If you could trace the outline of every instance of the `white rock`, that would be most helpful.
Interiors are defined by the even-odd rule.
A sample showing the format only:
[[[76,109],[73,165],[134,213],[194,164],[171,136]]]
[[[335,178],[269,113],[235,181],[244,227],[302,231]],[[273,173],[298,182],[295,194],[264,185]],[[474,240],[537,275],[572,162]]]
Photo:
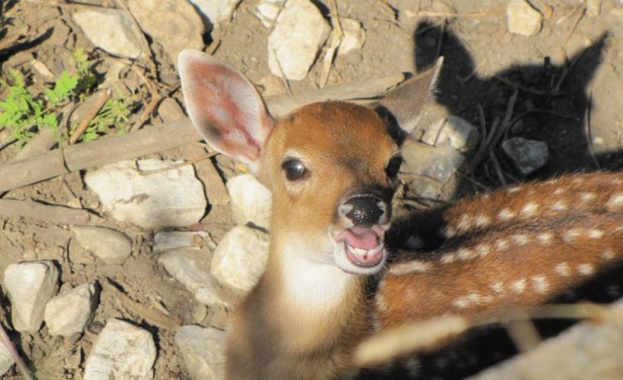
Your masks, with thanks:
[[[257,282],[264,271],[268,257],[268,235],[258,230],[244,226],[236,226],[224,236],[214,253],[212,262],[211,273],[214,278],[222,284],[230,287],[239,291],[248,292]]]
[[[215,290],[213,280],[207,271],[202,270],[198,265],[196,261],[190,258],[182,252],[178,251],[174,251],[163,254],[157,261],[163,265],[166,271],[185,287],[188,291],[192,293],[197,301],[208,306],[219,306],[226,307],[230,305],[223,301]]]
[[[519,137],[513,137],[502,142],[502,147],[505,152],[514,162],[520,172],[525,175],[529,174],[537,170],[546,164],[549,158],[547,145],[544,141],[529,140]]]
[[[344,35],[339,47],[338,52],[339,55],[344,55],[362,48],[365,42],[366,38],[366,32],[359,21],[351,19],[345,18],[340,18],[340,24],[343,30]]]
[[[210,27],[214,27],[224,22],[231,20],[235,10],[241,0],[188,0],[196,6],[201,13],[205,21],[207,21]]]
[[[63,336],[67,337],[77,333],[82,333],[86,325],[91,319],[96,307],[98,292],[94,282],[90,282],[78,286],[70,290],[51,299],[47,304],[45,310],[44,319],[47,326],[49,334],[55,336]]]
[[[142,0],[140,1],[129,1],[128,4],[129,9],[134,16],[141,27],[155,41],[161,44],[171,59],[174,64],[177,64],[177,58],[182,49],[186,48],[190,49],[201,50],[204,45],[202,35],[204,31],[204,24],[192,5],[185,1],[171,0]]]
[[[270,220],[272,212],[272,193],[252,175],[248,174],[244,174],[229,179],[226,184],[227,189],[230,197],[232,210],[234,221],[238,224],[243,225],[250,222],[260,227],[268,229],[270,226]]]
[[[202,184],[196,177],[192,165],[187,165],[162,171],[158,169],[169,168],[177,162],[148,159],[136,162],[126,161],[108,165],[86,175],[85,180],[88,186],[97,193],[106,211],[110,213],[114,219],[132,223],[145,229],[163,229],[169,227],[184,227],[198,222],[204,214],[207,206],[207,202]]]
[[[205,246],[207,246],[212,249],[216,248],[216,246],[212,241],[208,233],[204,231],[162,231],[155,234],[153,248],[154,252],[164,252],[179,249],[199,249]]]
[[[189,325],[180,328],[175,335],[175,343],[183,357],[188,372],[192,380],[221,380],[224,376],[224,368],[225,358],[224,353],[226,341],[226,332],[212,328],[205,328],[197,326]]]
[[[102,49],[110,54],[121,57],[135,59],[146,54],[148,50],[146,41],[141,31],[132,23],[130,15],[125,11],[113,9],[94,8],[77,11],[73,16],[75,21],[85,34],[88,39],[97,47]]]
[[[256,16],[262,23],[266,28],[272,28],[280,13],[284,6],[285,0],[264,0],[259,3],[256,8]]]
[[[543,17],[540,12],[535,9],[525,0],[510,0],[507,5],[506,13],[507,13],[508,28],[510,32],[527,36],[535,35],[541,30]]]
[[[122,264],[130,255],[132,251],[132,240],[124,234],[118,231],[103,227],[87,226],[75,226],[71,228],[79,245],[84,249],[107,264]]]
[[[119,379],[152,379],[154,374],[152,368],[156,358],[156,349],[152,335],[147,331],[123,321],[115,319],[110,319],[97,337],[90,353],[86,360],[84,375],[84,380]]]
[[[7,347],[4,342],[0,341],[0,376],[4,375],[11,368],[15,362],[12,355],[11,356],[11,352]]]
[[[466,152],[475,149],[478,144],[480,138],[480,134],[477,128],[462,118],[455,116],[451,116],[442,119],[428,127],[422,137],[421,141],[432,146],[438,146],[443,143],[447,142],[452,147],[461,152]]]
[[[9,265],[4,272],[4,281],[11,303],[11,314],[13,326],[17,331],[29,333],[33,333],[39,330],[43,321],[44,311],[47,302],[53,297],[57,290],[57,284],[59,276],[59,272],[53,262],[49,261],[35,261],[31,262],[23,262]]]
[[[277,20],[277,24],[268,39],[268,61],[271,72],[275,75],[281,77],[285,76],[288,80],[301,80],[305,78],[309,69],[315,60],[319,50],[325,42],[330,32],[330,27],[314,4],[307,0],[289,0]]]

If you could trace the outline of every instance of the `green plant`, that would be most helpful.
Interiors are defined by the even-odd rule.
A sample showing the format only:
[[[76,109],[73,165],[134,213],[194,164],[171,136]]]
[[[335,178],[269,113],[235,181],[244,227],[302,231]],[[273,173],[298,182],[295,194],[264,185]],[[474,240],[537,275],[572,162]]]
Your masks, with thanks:
[[[81,140],[84,141],[91,141],[102,135],[106,134],[107,130],[113,126],[117,128],[118,133],[125,133],[127,127],[129,123],[128,115],[131,113],[126,99],[122,98],[117,100],[109,99],[88,126],[82,135]]]

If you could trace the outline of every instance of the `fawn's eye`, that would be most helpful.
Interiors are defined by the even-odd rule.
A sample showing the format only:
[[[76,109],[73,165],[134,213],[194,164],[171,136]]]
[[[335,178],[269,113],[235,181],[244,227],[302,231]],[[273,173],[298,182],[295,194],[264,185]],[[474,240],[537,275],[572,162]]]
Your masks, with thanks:
[[[392,178],[396,177],[403,162],[403,158],[400,156],[396,156],[392,158],[391,158],[385,169],[388,176],[388,177]]]
[[[304,178],[308,175],[308,171],[304,164],[300,160],[296,159],[289,159],[284,161],[282,165],[282,169],[284,170],[286,177],[289,181],[293,181],[300,180]]]

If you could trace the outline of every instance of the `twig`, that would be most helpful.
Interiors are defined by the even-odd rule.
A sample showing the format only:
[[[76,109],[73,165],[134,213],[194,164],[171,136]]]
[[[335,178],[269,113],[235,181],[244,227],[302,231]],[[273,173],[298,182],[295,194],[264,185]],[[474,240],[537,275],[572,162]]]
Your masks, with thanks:
[[[334,58],[343,38],[343,31],[340,23],[337,4],[336,5],[336,0],[329,0],[331,19],[333,25],[333,29],[330,47],[326,51],[324,58],[322,75],[320,80],[319,87],[323,87],[326,85]]]
[[[110,88],[105,90],[97,93],[92,96],[93,101],[88,100],[83,104],[88,107],[81,119],[80,123],[72,135],[69,141],[69,145],[75,144],[85,131],[91,122],[96,116],[110,98],[112,94]]]
[[[99,217],[82,209],[76,209],[60,206],[54,206],[46,205],[30,200],[0,199],[0,216],[5,217],[23,217],[46,221],[57,224],[78,225],[92,224],[99,221]]]
[[[27,366],[20,356],[2,324],[0,322],[0,339],[4,344],[9,351],[18,368],[25,380],[32,380],[33,378]]]
[[[149,175],[157,173],[164,172],[175,169],[195,164],[196,163],[215,156],[220,153],[215,151],[203,155],[198,157],[191,158],[183,162],[175,164],[170,165],[164,168],[149,170],[143,171],[139,171],[140,175]]]
[[[453,18],[478,18],[485,17],[505,12],[504,6],[499,8],[495,8],[491,10],[478,12],[468,13],[453,13],[445,12],[425,11],[421,11],[413,12],[415,16],[428,17]]]
[[[503,186],[507,186],[507,182],[504,176],[504,174],[502,170],[498,160],[493,151],[494,150],[490,150],[489,152],[489,156],[497,175],[500,182]]]
[[[142,78],[146,85],[151,96],[151,100],[145,108],[141,114],[136,122],[129,128],[129,133],[138,129],[143,125],[153,112],[156,107],[162,99],[160,95],[156,86],[138,70],[133,66],[134,71],[138,76]]]

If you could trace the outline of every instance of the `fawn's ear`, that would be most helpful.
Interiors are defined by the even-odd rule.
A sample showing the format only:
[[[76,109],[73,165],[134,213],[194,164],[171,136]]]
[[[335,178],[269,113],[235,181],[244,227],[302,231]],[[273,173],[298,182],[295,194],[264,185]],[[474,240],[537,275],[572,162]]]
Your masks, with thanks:
[[[266,109],[263,100],[250,81],[241,73],[220,60],[198,51],[184,50],[179,56],[178,61],[181,83],[187,111],[192,122],[204,139],[208,143],[216,150],[248,165],[252,171],[256,171],[260,154],[273,125],[271,118]]]
[[[422,114],[423,109],[427,102],[434,98],[437,83],[443,62],[443,57],[439,57],[434,67],[421,74],[410,79],[391,92],[379,101],[380,106],[386,109],[391,113],[402,130],[408,134],[414,130]]]

